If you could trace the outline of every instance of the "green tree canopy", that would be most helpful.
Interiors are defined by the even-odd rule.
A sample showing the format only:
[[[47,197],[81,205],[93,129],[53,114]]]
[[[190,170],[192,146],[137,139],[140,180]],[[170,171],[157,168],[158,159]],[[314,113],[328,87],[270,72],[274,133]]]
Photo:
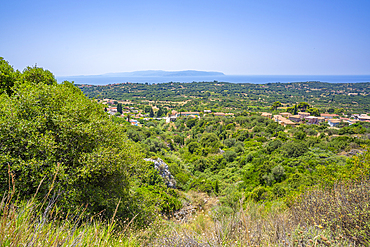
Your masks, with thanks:
[[[17,192],[24,198],[32,197],[41,183],[39,195],[45,195],[52,185],[55,191],[60,194],[61,205],[65,207],[71,207],[84,204],[89,205],[88,210],[92,212],[98,212],[104,209],[107,215],[112,215],[120,198],[128,204],[129,196],[131,164],[140,164],[141,158],[137,146],[121,134],[123,130],[117,131],[121,126],[117,125],[112,122],[99,104],[85,97],[81,91],[71,83],[67,82],[60,84],[55,83],[49,73],[43,74],[41,70],[37,70],[41,77],[27,75],[24,83],[18,84],[13,88],[13,95],[0,94],[0,197],[8,190],[8,170],[14,176]],[[118,216],[123,216],[127,211],[127,204],[123,203],[118,212]],[[46,84],[39,78],[47,78]]]
[[[309,113],[313,116],[315,116],[319,117],[320,116],[320,112],[318,108],[311,107],[313,108],[310,108],[306,111]]]
[[[30,67],[29,66],[23,70],[22,75],[22,79],[27,82],[30,82],[35,84],[44,83],[48,85],[52,85],[57,83],[57,82],[53,74],[48,70],[44,70],[43,68],[37,67],[36,66]]]
[[[13,67],[6,61],[5,62],[4,58],[0,57],[0,94],[4,92],[11,96],[12,92],[12,88],[14,85],[19,76],[19,72],[18,71],[14,71]]]
[[[200,143],[203,147],[210,146],[214,146],[218,145],[219,139],[216,134],[212,133],[207,133],[203,135],[200,141]]]
[[[276,111],[278,107],[282,106],[281,102],[277,101],[273,103],[271,107],[271,110],[275,110]]]
[[[306,102],[300,102],[297,107],[301,110],[304,111],[310,107],[308,103]]]

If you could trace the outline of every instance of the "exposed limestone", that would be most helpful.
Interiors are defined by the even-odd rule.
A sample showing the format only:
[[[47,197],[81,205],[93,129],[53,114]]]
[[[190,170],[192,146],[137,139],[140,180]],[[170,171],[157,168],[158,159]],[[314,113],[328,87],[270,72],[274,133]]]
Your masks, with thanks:
[[[171,188],[176,188],[176,182],[174,178],[170,172],[169,169],[168,165],[162,160],[159,158],[156,159],[146,158],[145,161],[153,162],[154,164],[155,169],[157,170],[159,174],[163,179],[166,185]]]

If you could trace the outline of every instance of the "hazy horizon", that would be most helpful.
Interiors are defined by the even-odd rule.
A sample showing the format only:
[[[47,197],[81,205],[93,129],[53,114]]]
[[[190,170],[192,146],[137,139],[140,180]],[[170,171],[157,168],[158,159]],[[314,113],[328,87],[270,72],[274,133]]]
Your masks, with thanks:
[[[202,76],[193,74],[188,76],[169,75],[159,76],[143,76],[121,75],[113,75],[107,76],[101,75],[58,77],[56,79],[60,82],[66,80],[75,82],[75,84],[100,85],[104,85],[129,82],[134,83],[158,83],[179,82],[183,83],[198,82],[214,82],[212,81],[235,83],[251,83],[253,84],[280,83],[299,82],[316,81],[332,83],[353,83],[370,82],[370,75],[216,75]]]
[[[57,76],[97,75],[109,73],[152,70],[178,71],[189,70],[221,72],[228,75],[370,75],[370,33],[367,29],[370,25],[370,1],[363,0],[355,1],[336,0],[320,1],[267,0],[255,1],[248,0],[212,1],[208,0],[170,1],[165,0],[121,1],[116,0],[98,1],[54,1],[38,0],[34,1],[14,0],[3,2],[0,11],[0,31],[3,35],[0,39],[0,56],[5,58],[15,68],[21,70],[28,66],[37,65],[51,71]]]
[[[81,76],[85,77],[92,76],[105,76],[117,74],[131,73],[140,72],[154,71],[171,72],[182,72],[186,71],[203,72],[208,72],[221,73],[225,76],[370,76],[370,72],[367,74],[311,74],[313,75],[307,74],[227,74],[221,71],[211,71],[191,70],[163,70],[159,69],[155,70],[148,69],[148,70],[125,71],[119,72],[108,72],[101,74],[86,74],[66,75],[59,75],[55,77],[77,77]]]

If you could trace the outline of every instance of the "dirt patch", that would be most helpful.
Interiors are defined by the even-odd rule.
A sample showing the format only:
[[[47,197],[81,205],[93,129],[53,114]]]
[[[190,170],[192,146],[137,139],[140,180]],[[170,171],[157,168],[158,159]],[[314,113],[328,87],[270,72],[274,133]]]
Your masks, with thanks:
[[[183,208],[177,211],[172,215],[171,220],[181,223],[186,223],[194,219],[194,215],[202,214],[206,214],[219,203],[219,201],[217,197],[212,197],[205,193],[198,192],[192,191],[187,192],[189,193],[184,194],[188,201],[186,203]]]

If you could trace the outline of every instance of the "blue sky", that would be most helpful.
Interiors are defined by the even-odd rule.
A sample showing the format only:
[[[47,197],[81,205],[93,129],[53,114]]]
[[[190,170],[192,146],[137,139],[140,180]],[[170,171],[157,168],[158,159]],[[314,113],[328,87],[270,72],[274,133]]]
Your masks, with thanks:
[[[74,0],[33,1],[7,0],[0,4],[0,55],[16,68],[21,70],[26,66],[36,64],[50,70],[57,76],[86,75],[143,70],[194,70],[219,71],[231,75],[311,75],[370,74],[370,0],[347,1],[315,0],[223,0],[187,0],[157,1],[139,0],[135,1],[115,0],[96,1]]]

